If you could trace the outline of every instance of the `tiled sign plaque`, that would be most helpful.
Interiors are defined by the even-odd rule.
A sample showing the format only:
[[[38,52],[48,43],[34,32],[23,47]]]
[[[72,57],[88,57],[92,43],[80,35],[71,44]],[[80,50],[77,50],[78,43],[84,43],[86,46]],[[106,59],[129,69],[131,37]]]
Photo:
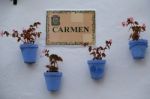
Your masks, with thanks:
[[[78,45],[82,43],[96,44],[95,43],[95,11],[89,11],[85,10],[87,11],[47,11],[47,28],[46,43],[52,45]]]

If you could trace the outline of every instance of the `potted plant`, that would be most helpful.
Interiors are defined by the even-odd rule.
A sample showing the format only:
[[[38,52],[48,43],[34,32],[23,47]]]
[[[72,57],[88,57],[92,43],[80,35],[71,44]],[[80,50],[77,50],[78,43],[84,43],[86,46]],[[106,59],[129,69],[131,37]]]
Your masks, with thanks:
[[[30,25],[28,29],[23,29],[21,33],[20,34],[17,30],[13,30],[13,31],[14,32],[10,33],[7,31],[2,32],[1,36],[2,35],[5,35],[7,37],[12,37],[17,39],[17,42],[21,42],[22,40],[23,44],[20,45],[20,47],[23,57],[25,63],[35,63],[36,61],[37,52],[38,46],[39,45],[35,44],[35,40],[40,37],[41,33],[42,32],[37,32],[36,30],[40,24],[40,22],[36,22],[32,25]]]
[[[146,49],[148,46],[148,41],[144,39],[141,39],[140,36],[141,32],[142,32],[146,31],[146,27],[145,24],[141,25],[138,24],[140,23],[136,21],[131,17],[129,18],[127,18],[126,22],[122,22],[123,27],[128,27],[129,25],[129,30],[131,30],[131,34],[129,38],[130,39],[131,39],[129,42],[129,48],[131,51],[132,55],[134,59],[143,59],[145,57],[145,53]]]
[[[92,79],[97,80],[101,79],[103,77],[104,73],[105,66],[106,62],[107,61],[102,58],[106,57],[105,51],[106,49],[110,49],[111,43],[112,45],[112,40],[106,40],[105,44],[106,44],[104,47],[100,46],[99,47],[95,47],[93,48],[92,46],[88,46],[88,49],[91,56],[92,54],[93,58],[92,60],[88,60],[88,62],[87,62],[89,66],[91,77]],[[89,44],[85,44],[84,42],[84,46],[86,46]]]
[[[45,66],[48,68],[47,72],[44,73],[46,83],[48,91],[56,91],[60,89],[61,80],[62,74],[62,72],[59,72],[58,69],[58,63],[57,65],[58,61],[63,61],[63,59],[59,56],[55,54],[49,54],[49,50],[45,49],[43,52],[45,56],[49,59],[50,64]]]

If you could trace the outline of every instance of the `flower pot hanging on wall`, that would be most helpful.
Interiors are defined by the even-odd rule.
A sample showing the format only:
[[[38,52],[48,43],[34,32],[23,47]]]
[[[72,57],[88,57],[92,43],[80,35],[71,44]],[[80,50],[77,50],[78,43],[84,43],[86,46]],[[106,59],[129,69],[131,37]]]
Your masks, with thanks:
[[[105,68],[106,60],[101,59],[104,58],[106,56],[105,51],[107,49],[109,49],[112,43],[112,40],[108,40],[107,42],[106,40],[106,46],[104,47],[101,46],[94,48],[91,46],[89,46],[89,49],[90,55],[93,55],[93,59],[86,62],[88,63],[91,76],[91,78],[95,80],[99,80],[99,79],[103,78],[105,70]],[[87,44],[84,44],[84,46],[87,46]]]
[[[44,75],[47,87],[48,91],[56,91],[60,89],[61,81],[62,73],[60,72],[45,72]]]
[[[148,46],[148,41],[143,39],[140,39],[136,41],[129,41],[129,45],[132,55],[134,59],[143,59],[145,56],[146,49]]]
[[[37,54],[38,45],[36,44],[24,44],[20,45],[20,47],[25,64],[26,63],[32,63],[36,62]]]
[[[140,33],[145,31],[146,29],[146,28],[145,24],[141,25],[139,25],[139,24],[137,21],[133,21],[135,20],[131,17],[132,18],[127,18],[127,21],[122,23],[123,26],[129,26],[132,32],[130,36],[131,41],[130,39],[129,44],[129,48],[131,51],[131,53],[134,59],[143,59],[145,56],[146,49],[148,46],[148,41],[144,39],[140,39]]]
[[[48,58],[50,62],[50,64],[46,66],[49,70],[48,71],[44,73],[45,80],[47,87],[48,91],[58,91],[60,88],[61,84],[62,72],[59,72],[58,69],[57,62],[59,61],[63,61],[61,57],[55,54],[53,54],[49,55],[49,49],[48,51],[47,49],[43,51],[46,57],[48,57]]]
[[[97,80],[102,78],[104,74],[105,66],[106,60],[89,60],[88,63],[91,76],[93,79]]]
[[[36,22],[32,25],[30,25],[28,29],[24,29],[21,34],[20,32],[19,34],[19,32],[15,30],[14,29],[12,33],[6,32],[8,31],[3,32],[3,35],[6,35],[8,37],[10,36],[17,39],[18,42],[22,41],[24,43],[20,45],[20,47],[25,64],[26,63],[30,63],[28,64],[33,63],[37,62],[36,61],[37,53],[38,45],[36,44],[34,44],[36,39],[40,37],[41,33],[42,32],[37,32],[36,30],[37,28],[40,24],[40,22]]]

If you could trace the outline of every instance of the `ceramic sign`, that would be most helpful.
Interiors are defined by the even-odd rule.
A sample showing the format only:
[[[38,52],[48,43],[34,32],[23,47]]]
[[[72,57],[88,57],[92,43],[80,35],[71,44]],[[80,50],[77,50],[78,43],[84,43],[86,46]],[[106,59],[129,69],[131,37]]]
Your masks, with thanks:
[[[95,11],[93,11],[89,10],[91,11],[47,11],[47,27],[46,44],[49,45],[80,45],[82,43],[86,43],[84,42],[91,44],[95,44]]]

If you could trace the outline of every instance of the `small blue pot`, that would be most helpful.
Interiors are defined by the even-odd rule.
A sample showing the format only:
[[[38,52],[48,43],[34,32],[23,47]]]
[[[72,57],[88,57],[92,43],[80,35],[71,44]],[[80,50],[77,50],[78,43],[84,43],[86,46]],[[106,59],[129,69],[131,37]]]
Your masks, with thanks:
[[[104,74],[104,72],[106,60],[89,60],[88,63],[91,75],[91,78],[95,80],[98,80],[102,78]]]
[[[44,74],[47,87],[48,91],[56,91],[60,89],[61,81],[62,73],[60,72],[45,72]]]
[[[28,64],[35,63],[36,62],[37,54],[38,45],[36,44],[24,44],[20,45],[20,47],[25,64],[26,63],[30,63]]]
[[[145,56],[146,49],[148,46],[148,41],[143,39],[140,39],[136,41],[129,41],[129,47],[131,51],[132,55],[134,59],[143,59]]]

